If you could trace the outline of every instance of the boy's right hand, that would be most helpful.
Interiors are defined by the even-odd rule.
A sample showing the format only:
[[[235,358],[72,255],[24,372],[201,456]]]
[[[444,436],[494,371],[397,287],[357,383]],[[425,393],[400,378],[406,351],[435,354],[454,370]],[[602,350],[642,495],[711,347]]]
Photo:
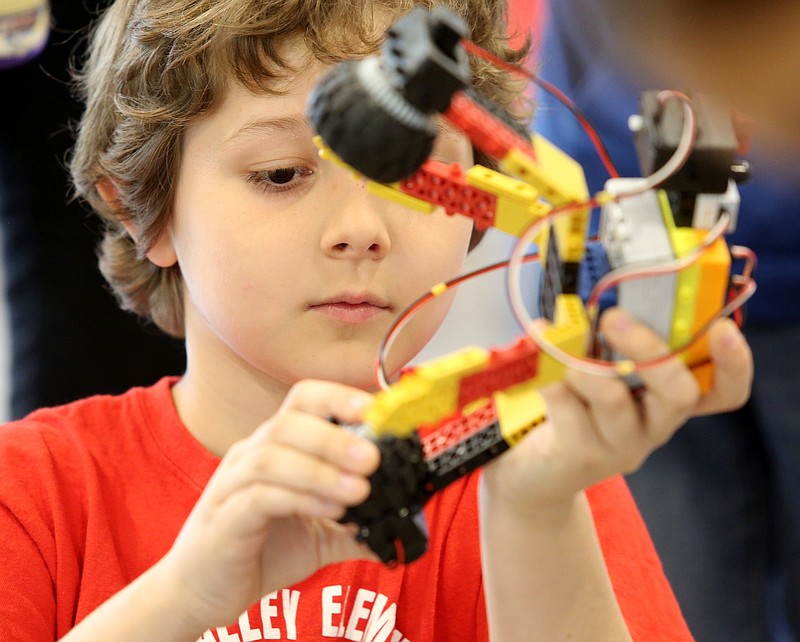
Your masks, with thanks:
[[[366,546],[355,542],[353,527],[336,523],[348,507],[361,503],[369,494],[368,476],[378,467],[380,456],[375,444],[340,428],[325,419],[330,416],[354,425],[360,421],[361,410],[372,400],[370,394],[343,385],[318,381],[303,381],[293,387],[278,412],[251,435],[230,448],[183,527],[171,550],[158,565],[163,580],[185,596],[186,616],[195,620],[202,630],[231,623],[253,603],[270,592],[302,580],[327,564],[353,558],[377,559]]]

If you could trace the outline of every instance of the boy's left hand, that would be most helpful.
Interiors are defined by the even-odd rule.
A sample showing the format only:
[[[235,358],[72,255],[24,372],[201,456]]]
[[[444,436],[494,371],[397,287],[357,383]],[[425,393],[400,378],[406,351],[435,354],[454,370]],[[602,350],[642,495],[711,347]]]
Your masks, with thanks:
[[[583,489],[616,474],[626,474],[637,469],[651,452],[666,442],[690,416],[734,410],[748,399],[753,373],[752,356],[749,347],[735,324],[728,319],[717,321],[709,332],[709,348],[714,367],[714,384],[711,392],[701,396],[697,382],[687,367],[677,357],[639,374],[646,387],[638,399],[622,379],[592,375],[571,370],[562,382],[541,390],[547,404],[549,420],[526,436],[522,442],[486,467],[484,482],[490,497],[504,503],[508,508],[525,512],[567,505]],[[607,311],[601,320],[601,330],[611,346],[630,359],[642,359],[665,352],[667,348],[659,337],[623,310],[615,309]]]

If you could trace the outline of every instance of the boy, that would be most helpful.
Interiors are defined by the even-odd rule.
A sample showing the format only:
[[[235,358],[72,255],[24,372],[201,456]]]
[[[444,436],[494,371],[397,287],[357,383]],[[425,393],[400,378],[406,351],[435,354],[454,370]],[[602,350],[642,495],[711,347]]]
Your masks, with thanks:
[[[116,398],[95,398],[63,408],[43,410],[5,429],[0,450],[3,554],[14,585],[0,588],[0,628],[4,640],[360,640],[489,640],[614,640],[690,639],[629,498],[617,477],[594,488],[591,507],[582,489],[637,464],[690,414],[732,407],[745,399],[751,371],[747,346],[729,322],[717,324],[711,338],[719,386],[702,400],[689,372],[676,361],[645,374],[648,392],[638,404],[622,382],[574,374],[547,393],[551,421],[485,470],[451,485],[425,507],[431,530],[430,552],[412,565],[387,570],[353,539],[353,528],[335,521],[369,494],[367,478],[379,464],[376,447],[326,420],[357,422],[370,397],[372,360],[379,340],[394,316],[430,285],[459,271],[473,232],[467,219],[417,215],[369,195],[347,172],[319,159],[304,114],[306,98],[331,61],[372,51],[386,26],[410,8],[410,2],[327,2],[307,0],[122,0],[113,4],[100,23],[83,78],[87,104],[72,165],[77,187],[109,223],[100,264],[125,307],[149,316],[170,333],[186,337],[188,364],[186,374]],[[505,56],[501,2],[451,2],[468,21],[476,42]],[[633,358],[664,346],[620,312],[607,315],[604,327],[610,342]],[[396,344],[392,371],[410,359],[432,335],[446,311],[444,303],[424,310]],[[513,101],[510,81],[497,72],[476,67],[476,86],[498,101]],[[466,139],[448,130],[439,136],[435,155],[466,164],[473,158]]]

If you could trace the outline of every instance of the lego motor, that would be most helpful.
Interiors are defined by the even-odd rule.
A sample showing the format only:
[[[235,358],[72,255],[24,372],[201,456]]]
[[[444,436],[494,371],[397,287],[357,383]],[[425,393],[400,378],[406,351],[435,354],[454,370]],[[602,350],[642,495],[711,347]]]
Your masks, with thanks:
[[[437,130],[431,114],[443,112],[448,106],[453,93],[469,84],[470,73],[465,51],[458,44],[467,34],[467,27],[460,18],[439,6],[429,12],[419,7],[389,28],[380,55],[337,64],[317,87],[309,99],[309,116],[317,131],[344,162],[373,180],[390,183],[410,175],[418,169],[431,153]]]

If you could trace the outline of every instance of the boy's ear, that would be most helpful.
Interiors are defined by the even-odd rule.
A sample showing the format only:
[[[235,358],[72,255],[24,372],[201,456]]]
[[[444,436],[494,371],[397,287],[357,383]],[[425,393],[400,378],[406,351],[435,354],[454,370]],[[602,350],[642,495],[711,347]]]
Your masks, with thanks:
[[[146,255],[151,262],[160,267],[171,267],[177,263],[177,257],[172,244],[168,229],[166,226],[159,235],[156,241]],[[119,191],[109,178],[104,177],[95,185],[98,193],[104,202],[115,212],[119,214]],[[138,241],[137,231],[130,218],[123,215],[118,215],[118,220],[124,227],[134,241]]]

